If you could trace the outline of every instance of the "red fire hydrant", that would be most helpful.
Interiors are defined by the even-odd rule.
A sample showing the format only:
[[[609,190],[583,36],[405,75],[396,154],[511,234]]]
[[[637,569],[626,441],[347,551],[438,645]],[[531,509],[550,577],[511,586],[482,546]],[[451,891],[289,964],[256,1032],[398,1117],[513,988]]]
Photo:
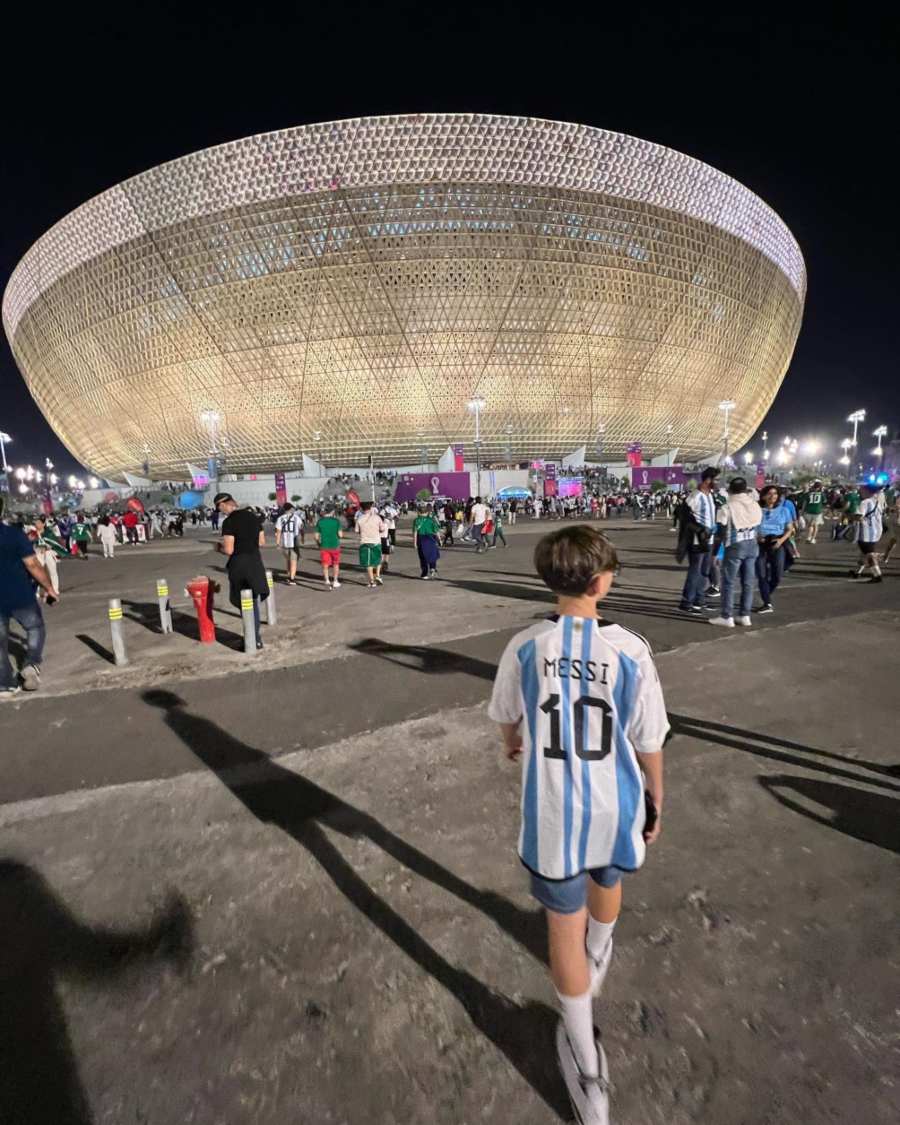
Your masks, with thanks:
[[[188,582],[185,593],[191,597],[196,608],[199,631],[200,642],[206,644],[215,643],[215,626],[212,614],[213,608],[214,594],[218,589],[218,585],[212,580],[205,576],[198,576]]]

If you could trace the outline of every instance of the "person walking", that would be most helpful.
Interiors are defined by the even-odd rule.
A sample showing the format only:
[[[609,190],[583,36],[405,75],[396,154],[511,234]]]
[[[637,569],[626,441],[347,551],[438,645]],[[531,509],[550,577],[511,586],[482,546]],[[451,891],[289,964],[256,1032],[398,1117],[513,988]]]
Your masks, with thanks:
[[[432,512],[432,506],[427,504],[424,513],[416,517],[413,524],[413,544],[418,554],[421,570],[420,577],[425,580],[438,578],[437,563],[440,556],[439,539],[440,527]]]
[[[113,559],[115,556],[116,532],[115,528],[111,523],[108,515],[105,515],[100,518],[97,528],[97,538],[102,547],[103,557]]]
[[[373,589],[384,584],[381,576],[382,562],[382,540],[388,538],[384,521],[372,501],[363,501],[360,506],[360,514],[356,524],[360,540],[359,551],[360,564],[366,568],[368,577],[368,588]]]
[[[688,570],[681,595],[680,610],[695,615],[702,615],[706,607],[707,588],[712,561],[714,531],[716,520],[716,510],[714,497],[715,483],[719,470],[712,466],[703,470],[700,483],[696,491],[691,493],[680,510],[679,533],[675,559],[680,562],[686,557],[688,561]]]
[[[577,1120],[584,1125],[609,1125],[609,1075],[606,1057],[595,1027],[593,1001],[600,995],[611,963],[615,925],[621,909],[623,877],[643,866],[647,847],[660,837],[664,791],[663,748],[670,727],[653,655],[645,640],[624,627],[598,618],[598,603],[608,594],[619,564],[613,546],[595,527],[569,525],[541,539],[535,552],[535,569],[557,599],[556,613],[519,633],[508,644],[499,665],[487,714],[499,725],[505,758],[521,762],[523,798],[518,854],[528,873],[531,894],[546,911],[550,974],[561,1012],[556,1035],[557,1058]]]
[[[859,525],[859,536],[857,543],[861,556],[857,569],[850,571],[850,577],[855,579],[861,577],[868,571],[871,583],[879,583],[883,581],[877,550],[878,544],[883,535],[884,528],[883,523],[884,497],[880,489],[864,484],[861,488],[861,498],[858,511]]]
[[[43,517],[36,517],[35,522],[35,530],[34,549],[39,562],[46,568],[51,581],[54,596],[58,597],[60,589],[58,569],[58,560],[66,556],[68,552],[61,539]],[[43,600],[46,595],[44,589],[39,588],[39,598]]]
[[[87,562],[88,552],[91,539],[91,535],[90,526],[84,518],[83,514],[79,513],[76,520],[71,528],[70,536],[73,547],[73,552]]]
[[[488,508],[483,502],[481,497],[477,496],[472,506],[470,516],[471,524],[469,534],[474,541],[476,553],[483,553],[486,549],[484,537],[484,526],[488,516]]]
[[[816,543],[819,530],[824,521],[825,496],[821,481],[815,479],[806,495],[803,507],[803,514],[807,524],[806,542],[811,545]]]
[[[493,513],[493,533],[490,546],[496,549],[498,537],[502,542],[505,549],[508,545],[504,532],[503,525],[504,515],[502,511],[502,507],[498,505]]]
[[[254,510],[250,508],[241,508],[229,493],[219,492],[213,499],[214,506],[224,517],[221,528],[222,539],[216,545],[219,552],[227,556],[226,571],[229,579],[231,604],[241,610],[241,590],[248,589],[253,593],[253,608],[257,649],[261,649],[263,645],[261,634],[259,602],[269,597],[268,582],[260,550],[265,544],[265,533]]]
[[[18,694],[20,687],[8,652],[10,620],[16,620],[26,634],[26,655],[20,674],[23,690],[34,691],[40,686],[41,668],[46,632],[41,610],[35,596],[35,584],[45,592],[48,606],[59,601],[59,594],[54,588],[46,568],[39,562],[33,545],[23,530],[0,522],[0,698],[7,698]]]
[[[794,526],[788,510],[780,501],[779,491],[776,485],[767,485],[761,490],[760,499],[762,517],[758,530],[759,553],[756,562],[757,579],[762,603],[758,613],[773,613],[772,597],[784,574],[785,558],[785,545],[793,532]]]
[[[326,585],[329,590],[340,588],[341,541],[344,533],[340,521],[335,515],[333,506],[328,505],[317,522],[315,536],[320,552],[320,560]]]
[[[283,550],[287,574],[287,584],[296,585],[296,578],[299,562],[300,549],[299,542],[302,526],[302,517],[290,502],[286,502],[281,513],[275,521],[275,545]]]
[[[736,583],[740,580],[741,594],[737,624],[748,627],[752,624],[750,615],[752,607],[756,561],[758,555],[757,530],[762,519],[762,512],[759,505],[748,491],[747,481],[737,476],[729,483],[727,501],[717,510],[717,526],[720,530],[724,551],[722,567],[722,601],[719,616],[710,619],[710,625],[734,627],[733,605]]]

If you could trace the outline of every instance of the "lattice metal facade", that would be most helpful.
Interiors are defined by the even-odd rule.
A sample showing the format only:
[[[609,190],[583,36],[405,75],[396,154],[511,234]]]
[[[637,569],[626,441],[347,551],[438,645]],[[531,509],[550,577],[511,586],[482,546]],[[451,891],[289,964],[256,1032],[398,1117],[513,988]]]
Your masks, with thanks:
[[[751,192],[717,170],[669,149],[603,130],[539,120],[451,114],[351,120],[291,129],[237,141],[161,165],[97,196],[63,219],[33,246],[15,269],[3,299],[3,323],[24,379],[47,419],[74,455],[98,474],[115,478],[149,460],[158,476],[181,476],[210,449],[202,411],[215,410],[229,471],[295,467],[304,452],[332,464],[412,464],[461,440],[471,453],[474,420],[465,403],[482,397],[482,446],[485,459],[560,457],[586,444],[590,459],[602,429],[604,459],[620,459],[631,441],[697,458],[721,447],[721,399],[733,399],[732,448],[743,442],[761,421],[786,372],[800,326],[806,281],[802,255],[785,224]]]

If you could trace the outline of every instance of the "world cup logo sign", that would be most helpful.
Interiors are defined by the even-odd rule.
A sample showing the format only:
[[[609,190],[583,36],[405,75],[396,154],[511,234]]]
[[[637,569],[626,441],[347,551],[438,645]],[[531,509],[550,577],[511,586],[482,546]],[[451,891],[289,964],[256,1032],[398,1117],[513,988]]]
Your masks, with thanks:
[[[436,475],[431,477],[432,494],[437,495],[439,491],[440,487],[440,477]]]

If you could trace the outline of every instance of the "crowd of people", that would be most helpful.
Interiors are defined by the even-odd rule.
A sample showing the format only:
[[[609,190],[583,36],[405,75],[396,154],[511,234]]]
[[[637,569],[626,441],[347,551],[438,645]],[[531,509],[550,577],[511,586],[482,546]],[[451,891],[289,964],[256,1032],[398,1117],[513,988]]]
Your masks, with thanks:
[[[698,488],[680,499],[675,509],[673,530],[678,533],[677,559],[689,563],[679,606],[684,613],[705,616],[710,599],[718,600],[719,612],[709,622],[721,627],[750,626],[752,605],[756,588],[761,602],[756,611],[762,615],[774,612],[774,594],[800,555],[800,543],[815,544],[827,518],[832,522],[831,538],[856,541],[859,551],[859,563],[848,571],[848,578],[882,582],[882,566],[889,561],[900,536],[900,490],[872,483],[828,488],[818,479],[801,491],[766,482],[758,492],[743,477],[733,476],[726,488],[718,486],[719,469],[705,468]],[[734,614],[734,600],[740,588],[738,614]]]

